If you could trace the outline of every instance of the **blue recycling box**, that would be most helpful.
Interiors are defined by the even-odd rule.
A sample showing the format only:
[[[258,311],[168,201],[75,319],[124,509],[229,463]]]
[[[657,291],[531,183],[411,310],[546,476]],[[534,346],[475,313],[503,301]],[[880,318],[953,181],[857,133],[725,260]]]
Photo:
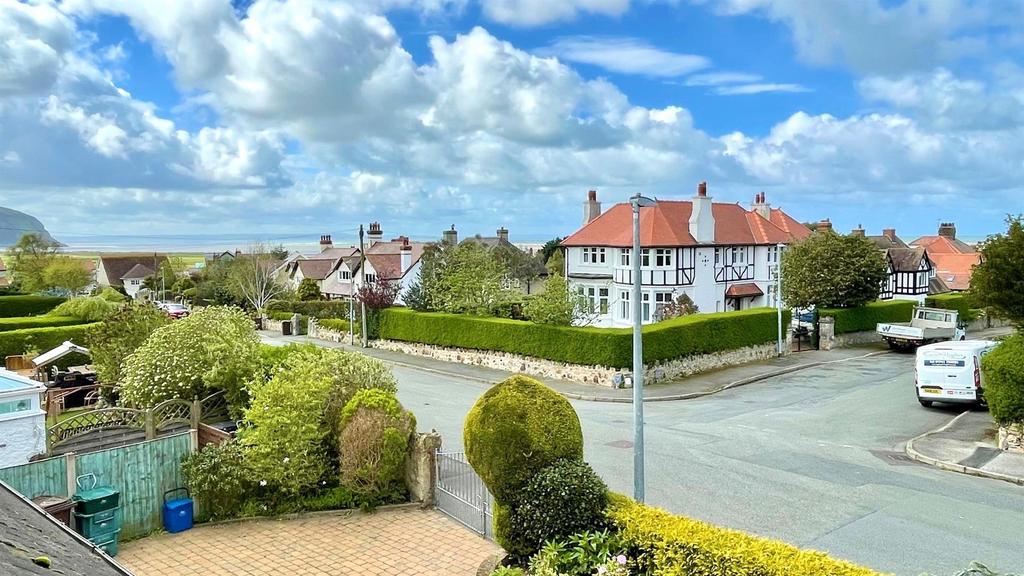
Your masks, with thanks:
[[[182,487],[169,490],[164,493],[164,501],[162,513],[164,528],[168,533],[175,533],[184,531],[193,527],[194,507],[194,502],[191,498],[187,488]],[[168,499],[168,496],[178,491],[184,491],[186,497],[182,498]]]

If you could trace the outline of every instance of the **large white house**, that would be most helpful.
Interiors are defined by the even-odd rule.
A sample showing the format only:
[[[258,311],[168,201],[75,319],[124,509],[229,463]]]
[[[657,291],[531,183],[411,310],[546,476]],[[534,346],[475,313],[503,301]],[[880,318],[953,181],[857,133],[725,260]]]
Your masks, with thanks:
[[[776,289],[771,270],[780,260],[780,246],[811,235],[811,230],[781,210],[770,206],[761,192],[749,210],[738,204],[714,203],[707,193],[706,183],[701,183],[695,196],[689,201],[657,201],[653,207],[640,208],[642,312],[642,323],[654,322],[657,308],[686,293],[702,312],[728,311],[775,305]],[[629,203],[621,203],[602,213],[595,191],[591,191],[584,205],[584,226],[561,242],[566,258],[566,275],[572,289],[587,301],[594,314],[594,325],[606,327],[631,326],[632,254],[632,209]]]

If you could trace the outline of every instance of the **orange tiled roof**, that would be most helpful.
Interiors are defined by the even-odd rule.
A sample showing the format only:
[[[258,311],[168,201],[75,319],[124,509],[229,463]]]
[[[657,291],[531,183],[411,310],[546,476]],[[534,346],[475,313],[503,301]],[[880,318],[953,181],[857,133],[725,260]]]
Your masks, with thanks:
[[[973,269],[980,261],[981,254],[977,253],[964,254],[932,253],[929,248],[929,254],[936,271],[936,276],[943,279],[950,289],[957,291],[963,291],[969,289],[971,276]]]
[[[735,284],[729,287],[726,292],[725,295],[732,298],[747,297],[762,296],[763,292],[756,283],[743,283],[739,284]]]
[[[930,255],[941,253],[946,254],[971,254],[976,253],[975,249],[965,242],[943,236],[923,236],[910,243],[911,245],[927,249]]]
[[[779,209],[771,209],[770,220],[737,204],[713,203],[712,210],[715,220],[714,244],[729,245],[774,244],[803,238],[810,235],[811,231]],[[654,247],[695,246],[699,244],[689,232],[689,220],[692,209],[692,201],[674,201],[658,200],[655,206],[640,209],[640,238],[642,247]],[[632,210],[628,202],[615,205],[563,241],[562,246],[597,246],[632,247]]]

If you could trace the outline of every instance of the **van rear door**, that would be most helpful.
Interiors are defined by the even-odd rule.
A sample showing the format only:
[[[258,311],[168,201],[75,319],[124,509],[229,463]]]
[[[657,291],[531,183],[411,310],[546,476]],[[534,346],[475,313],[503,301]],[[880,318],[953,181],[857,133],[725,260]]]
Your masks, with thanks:
[[[921,398],[938,400],[945,399],[953,401],[958,400],[972,400],[976,398],[977,359],[972,351],[934,349],[920,352],[917,364],[917,384]]]

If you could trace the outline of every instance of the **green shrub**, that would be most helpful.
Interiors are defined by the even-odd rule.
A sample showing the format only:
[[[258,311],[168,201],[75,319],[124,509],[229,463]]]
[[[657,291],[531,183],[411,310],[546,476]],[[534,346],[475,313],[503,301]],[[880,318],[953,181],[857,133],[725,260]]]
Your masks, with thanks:
[[[617,532],[605,529],[601,531],[586,531],[572,535],[562,540],[547,541],[530,563],[530,572],[532,576],[589,576],[593,574],[602,574],[606,576],[629,576],[631,568],[636,568],[636,560],[629,557],[627,547]]]
[[[241,309],[230,307],[206,307],[198,310],[186,317],[156,329],[135,352],[125,359],[120,390],[121,401],[132,407],[150,407],[164,400],[175,398],[190,398],[206,395],[209,391],[225,390],[228,403],[236,414],[248,402],[244,386],[259,370],[259,340],[250,318]]]
[[[85,335],[90,328],[99,324],[78,324],[76,325],[20,329],[0,332],[0,358],[10,355],[19,355],[31,351],[43,352],[59,345],[68,340],[80,343],[85,341]]]
[[[315,317],[319,319],[326,318],[336,318],[347,319],[349,316],[349,302],[341,300],[307,301],[283,300],[273,300],[267,304],[267,311],[297,313],[304,315]]]
[[[910,322],[916,302],[903,300],[891,300],[889,301],[877,301],[864,306],[853,308],[835,308],[831,309],[823,308],[818,310],[819,318],[829,316],[835,318],[835,333],[840,334],[875,330],[877,323]]]
[[[497,568],[490,573],[489,576],[526,576],[526,572],[522,568],[516,567],[506,567],[502,566]]]
[[[102,321],[107,319],[114,315],[120,308],[120,304],[114,303],[100,297],[77,297],[66,301],[57,306],[51,313],[52,315],[65,316],[77,318],[83,321]]]
[[[157,328],[169,324],[172,320],[162,311],[150,305],[126,305],[105,322],[92,325],[86,335],[86,345],[89,349],[93,365],[101,382],[110,385],[120,384],[125,359],[137,350]]]
[[[113,303],[122,303],[128,300],[127,296],[110,286],[103,288],[96,296]]]
[[[607,486],[588,464],[580,460],[565,459],[558,461],[536,473],[522,488],[509,509],[509,533],[504,548],[510,553],[520,557],[529,557],[538,551],[545,542],[564,539],[576,533],[599,530],[605,526],[604,511],[607,504]]]
[[[252,491],[253,484],[244,466],[243,453],[238,442],[227,442],[219,445],[210,444],[182,459],[182,473],[189,491],[198,504],[200,514],[196,517],[200,521],[230,518],[238,515],[245,500]]]
[[[924,302],[927,307],[956,310],[959,312],[958,318],[962,321],[968,322],[979,318],[979,310],[971,307],[971,302],[968,296],[963,293],[951,293],[932,296],[928,296]]]
[[[58,315],[45,315],[43,316],[36,316],[5,318],[0,318],[0,332],[36,328],[67,326],[83,324],[83,320],[75,317]]]
[[[340,425],[339,446],[341,484],[369,502],[385,501],[406,495],[407,491],[404,480],[405,465],[411,438],[415,431],[415,417],[403,408],[393,393],[377,389],[365,389],[357,392],[343,408]]]
[[[381,310],[380,338],[462,348],[499,351],[576,364],[606,366],[616,368],[629,367],[632,363],[632,329],[554,326],[521,321],[439,313],[423,313],[401,308]],[[677,318],[643,327],[644,359],[647,364],[697,354],[704,354],[773,342],[777,336],[776,310],[764,308],[734,312],[702,314]],[[786,310],[783,321],[788,324],[790,314]]]
[[[698,574],[705,576],[880,576],[877,572],[843,561],[834,559],[821,552],[801,550],[791,545],[750,535],[742,532],[718,527],[637,503],[621,495],[610,495],[609,517],[626,544],[639,552],[640,573],[667,574]]]
[[[985,377],[984,395],[989,405],[991,415],[999,424],[1024,423],[1024,335],[1019,334],[1005,340],[994,350],[983,357],[982,366]]]
[[[266,482],[265,491],[270,498],[287,499],[313,491],[324,482],[329,483],[336,470],[338,437],[343,408],[359,390],[377,388],[393,394],[397,388],[396,382],[386,365],[378,360],[353,352],[305,345],[290,347],[280,353],[261,350],[261,357],[273,366],[268,371],[269,379],[256,381],[250,384],[251,405],[245,412],[246,426],[239,432],[239,438],[246,450],[246,465],[254,479]]]
[[[36,295],[6,295],[0,297],[0,317],[15,317],[39,315],[48,313],[67,299],[63,297]]]
[[[323,319],[317,319],[317,324],[327,329],[343,333],[348,333],[350,329],[350,321],[343,319],[338,319],[327,318]],[[351,325],[353,331],[356,335],[360,334],[360,323],[358,322]]]
[[[467,459],[486,484],[496,499],[503,503],[513,503],[518,492],[536,473],[560,459],[582,459],[583,439],[579,420],[573,408],[565,398],[533,379],[525,376],[516,375],[492,387],[479,398],[466,417],[463,434]]]

